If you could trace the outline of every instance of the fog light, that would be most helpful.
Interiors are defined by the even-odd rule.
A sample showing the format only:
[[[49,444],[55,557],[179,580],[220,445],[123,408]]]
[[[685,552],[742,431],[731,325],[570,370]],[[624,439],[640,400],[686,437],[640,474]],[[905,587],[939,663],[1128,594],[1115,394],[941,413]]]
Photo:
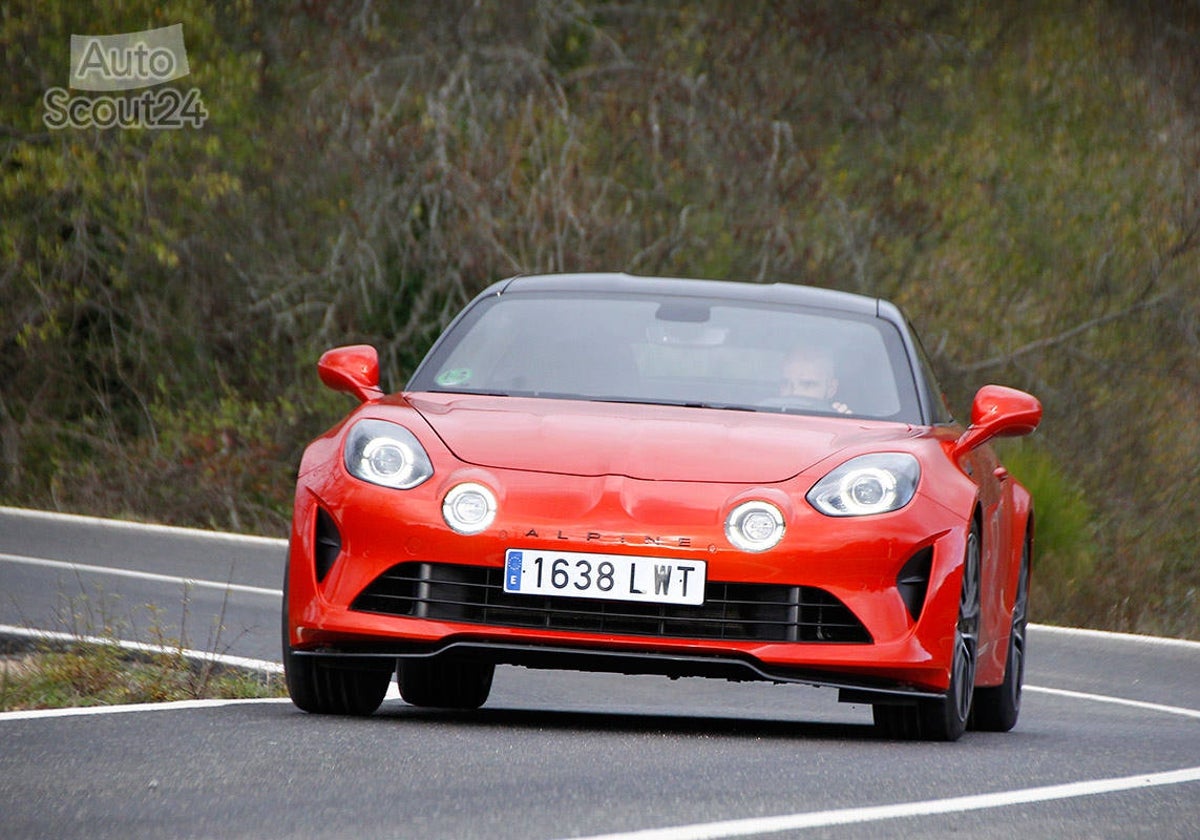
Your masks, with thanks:
[[[732,544],[742,550],[756,552],[768,550],[780,542],[785,532],[785,525],[782,513],[772,504],[757,500],[741,504],[732,511],[727,519],[725,529],[726,534]]]
[[[455,531],[462,534],[477,534],[488,528],[496,516],[497,506],[495,496],[485,486],[475,483],[464,483],[455,486],[446,495],[442,508],[445,521]]]

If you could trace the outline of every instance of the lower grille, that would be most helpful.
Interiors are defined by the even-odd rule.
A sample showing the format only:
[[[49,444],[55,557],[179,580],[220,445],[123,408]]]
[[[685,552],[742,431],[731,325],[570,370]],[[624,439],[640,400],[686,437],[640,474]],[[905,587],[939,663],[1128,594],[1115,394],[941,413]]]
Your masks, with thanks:
[[[503,568],[413,562],[397,565],[378,577],[355,600],[350,608],[357,611],[497,626],[679,638],[797,642],[871,643],[871,637],[863,625],[840,600],[818,588],[800,586],[707,582],[704,605],[649,604],[588,599],[519,595],[502,590]]]

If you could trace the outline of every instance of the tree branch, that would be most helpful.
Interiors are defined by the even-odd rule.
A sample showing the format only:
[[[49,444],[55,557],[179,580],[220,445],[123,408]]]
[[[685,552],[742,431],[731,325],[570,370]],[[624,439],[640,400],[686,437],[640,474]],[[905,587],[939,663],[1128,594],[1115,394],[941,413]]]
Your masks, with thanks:
[[[961,373],[970,373],[1007,364],[1022,356],[1067,342],[1091,329],[1125,318],[1135,313],[1156,307],[1172,297],[1172,291],[1165,291],[1118,311],[1091,319],[1058,334],[1041,338],[1014,349],[1004,354],[998,355],[976,362],[955,367]]]

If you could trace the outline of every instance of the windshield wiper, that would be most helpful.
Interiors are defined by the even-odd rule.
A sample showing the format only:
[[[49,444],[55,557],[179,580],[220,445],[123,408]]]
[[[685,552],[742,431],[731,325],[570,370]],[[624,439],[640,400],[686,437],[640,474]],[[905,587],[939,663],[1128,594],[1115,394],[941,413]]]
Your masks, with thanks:
[[[758,410],[753,407],[738,404],[720,403],[694,402],[684,402],[683,407],[731,411],[755,412]]]
[[[737,404],[685,400],[604,396],[584,397],[587,401],[608,403],[657,405],[677,407],[719,410],[727,410],[755,412],[755,408]]]
[[[469,389],[437,388],[430,393],[457,394],[472,396],[516,397],[517,396],[528,396],[529,394],[501,390],[481,389]]]
[[[717,410],[755,412],[760,410],[754,407],[737,404],[677,399],[640,398],[624,396],[606,395],[593,395],[563,392],[533,391],[528,390],[516,391],[477,389],[438,388],[432,393],[458,394],[470,396],[482,396],[524,398],[543,398],[617,404],[642,405],[652,405]]]

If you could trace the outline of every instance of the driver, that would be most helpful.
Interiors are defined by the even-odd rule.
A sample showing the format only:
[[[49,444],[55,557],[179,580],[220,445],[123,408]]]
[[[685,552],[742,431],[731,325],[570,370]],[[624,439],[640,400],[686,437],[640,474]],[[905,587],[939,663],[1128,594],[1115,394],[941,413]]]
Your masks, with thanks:
[[[838,388],[832,356],[827,351],[796,348],[787,357],[783,366],[783,380],[780,396],[797,398],[797,400],[815,405],[827,406],[838,413],[846,414],[852,411],[845,403],[835,400]]]

